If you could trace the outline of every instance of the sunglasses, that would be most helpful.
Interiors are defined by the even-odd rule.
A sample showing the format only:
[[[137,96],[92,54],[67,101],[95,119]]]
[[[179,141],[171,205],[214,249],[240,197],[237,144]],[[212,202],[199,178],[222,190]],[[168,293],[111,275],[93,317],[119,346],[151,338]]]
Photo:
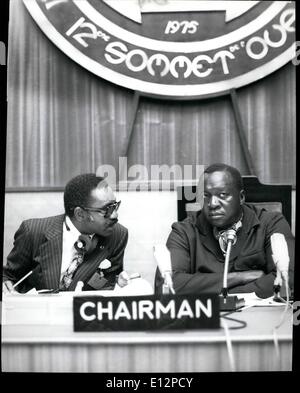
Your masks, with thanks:
[[[102,214],[104,217],[105,218],[109,218],[113,213],[114,212],[118,210],[121,203],[121,201],[119,201],[110,204],[102,208],[87,207],[83,207],[84,210],[95,212]]]

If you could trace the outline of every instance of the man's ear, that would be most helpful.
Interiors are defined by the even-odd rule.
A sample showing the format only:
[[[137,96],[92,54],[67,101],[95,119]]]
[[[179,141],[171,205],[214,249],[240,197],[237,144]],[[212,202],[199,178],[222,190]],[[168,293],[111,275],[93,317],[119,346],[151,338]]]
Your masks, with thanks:
[[[85,220],[86,216],[86,212],[80,207],[76,207],[74,210],[74,216],[77,221],[82,222]]]
[[[243,205],[245,202],[245,192],[246,191],[242,190],[240,192],[240,205]]]

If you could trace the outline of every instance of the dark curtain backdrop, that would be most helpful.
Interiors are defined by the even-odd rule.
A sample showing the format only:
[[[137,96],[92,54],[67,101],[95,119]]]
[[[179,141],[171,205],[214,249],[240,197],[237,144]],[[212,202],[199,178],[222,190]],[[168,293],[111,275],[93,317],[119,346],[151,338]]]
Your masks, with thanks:
[[[117,166],[118,159],[125,147],[133,105],[133,92],[109,83],[83,69],[66,56],[46,38],[26,10],[21,0],[11,0],[10,8],[8,76],[8,98],[6,187],[62,187],[75,174],[94,171],[101,165],[107,164]],[[141,164],[146,166],[150,172],[150,165],[182,165],[209,164],[215,162],[226,162],[239,168],[243,174],[249,174],[240,144],[229,96],[206,100],[178,102],[141,98],[128,155],[128,165]],[[237,96],[249,148],[260,181],[266,183],[295,184],[296,120],[295,67],[291,63],[260,81],[238,90]]]

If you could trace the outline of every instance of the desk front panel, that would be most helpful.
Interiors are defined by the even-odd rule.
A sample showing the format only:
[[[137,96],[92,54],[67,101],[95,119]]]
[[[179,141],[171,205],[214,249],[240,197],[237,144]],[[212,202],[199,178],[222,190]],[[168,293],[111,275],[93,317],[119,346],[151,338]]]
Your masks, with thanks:
[[[69,314],[63,318],[59,316],[59,312],[51,318],[44,324],[33,324],[27,319],[26,323],[16,323],[16,319],[6,320],[2,327],[2,371],[22,372],[191,372],[230,371],[226,339],[224,329],[210,330],[171,331],[111,332],[74,332],[72,322],[72,309],[67,307],[63,311]],[[278,323],[284,307],[254,307],[230,315],[230,317],[247,323],[246,327],[238,329],[230,329],[229,333],[232,343],[232,348],[237,371],[289,371],[292,367],[292,313],[290,309],[283,324],[276,332],[278,343],[277,350],[274,343],[273,330]],[[229,328],[241,326],[238,322],[227,320],[227,324]]]

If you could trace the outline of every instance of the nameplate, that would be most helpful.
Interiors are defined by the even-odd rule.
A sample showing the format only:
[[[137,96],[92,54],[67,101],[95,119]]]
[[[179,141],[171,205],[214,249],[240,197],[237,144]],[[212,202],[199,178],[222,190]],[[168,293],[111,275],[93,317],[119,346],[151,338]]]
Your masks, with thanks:
[[[219,297],[215,295],[159,295],[116,297],[87,296],[73,297],[73,309],[74,331],[88,331],[92,332],[99,331],[125,331],[179,329],[218,329],[220,326]]]

